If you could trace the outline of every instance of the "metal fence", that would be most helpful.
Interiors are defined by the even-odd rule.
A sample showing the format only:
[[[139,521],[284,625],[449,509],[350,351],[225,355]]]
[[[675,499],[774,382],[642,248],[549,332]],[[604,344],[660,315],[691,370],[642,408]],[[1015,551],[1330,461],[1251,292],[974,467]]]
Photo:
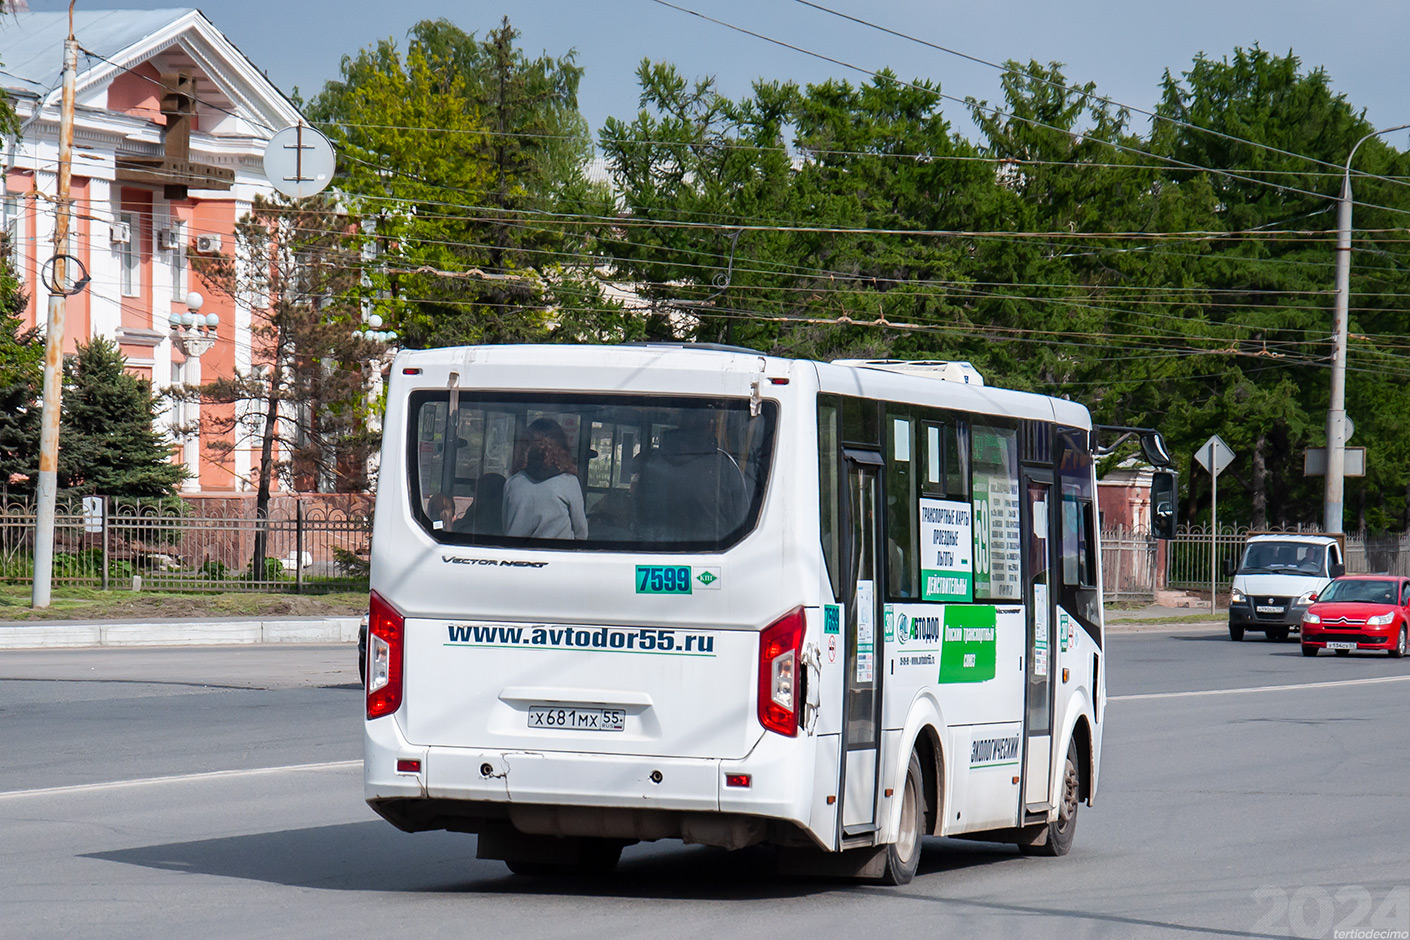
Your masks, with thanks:
[[[1118,527],[1103,530],[1101,534],[1101,548],[1104,602],[1108,603],[1117,602],[1153,602],[1157,588],[1160,569],[1158,551],[1160,543],[1146,531]]]
[[[266,519],[256,518],[251,500],[215,498],[147,500],[72,497],[61,499],[57,507],[53,583],[97,588],[180,591],[323,592],[368,590],[372,497],[351,497],[275,498]],[[1250,531],[1247,527],[1221,526],[1216,534],[1203,526],[1182,526],[1170,542],[1157,541],[1147,531],[1116,528],[1103,530],[1100,549],[1106,602],[1152,602],[1158,589],[1210,591],[1211,555],[1216,592],[1227,592],[1232,579],[1225,572],[1237,562]],[[11,499],[0,504],[0,582],[32,582],[35,509],[31,501]],[[1410,534],[1370,536],[1353,532],[1346,537],[1346,563],[1348,572],[1380,572],[1410,576]],[[263,566],[255,563],[256,543],[261,534],[265,541]],[[1315,528],[1301,527],[1287,531],[1310,532]]]
[[[59,500],[56,513],[52,583],[105,589],[322,593],[367,590],[371,525],[370,499],[361,506],[306,504],[303,500],[281,499],[265,518],[258,517],[247,500],[123,500],[94,497]],[[34,503],[12,500],[0,507],[0,581],[30,582],[33,578]],[[255,560],[259,540],[264,539],[263,564]]]
[[[1169,544],[1169,562],[1167,587],[1208,592],[1211,582],[1211,554],[1214,559],[1213,577],[1217,592],[1226,592],[1232,584],[1232,575],[1227,573],[1237,565],[1251,531],[1248,527],[1221,526],[1216,534],[1205,526],[1182,526]],[[1371,535],[1364,532],[1345,533],[1345,565],[1348,573],[1383,573],[1410,576],[1410,534]],[[1262,529],[1258,532],[1284,531],[1290,534],[1317,534],[1321,530],[1313,526],[1299,526],[1276,530]]]

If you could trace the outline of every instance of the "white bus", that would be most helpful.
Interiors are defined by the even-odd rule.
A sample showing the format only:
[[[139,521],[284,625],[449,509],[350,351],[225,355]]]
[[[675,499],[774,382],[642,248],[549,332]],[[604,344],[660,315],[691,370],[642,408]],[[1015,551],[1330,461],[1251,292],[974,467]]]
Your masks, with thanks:
[[[736,348],[670,345],[504,346],[401,352],[391,370],[373,540],[364,773],[366,801],[397,828],[477,833],[479,857],[505,860],[513,871],[609,870],[627,843],[671,838],[734,849],[767,842],[792,866],[902,883],[912,878],[926,834],[1010,842],[1033,854],[1064,855],[1073,840],[1078,805],[1097,794],[1104,715],[1104,633],[1090,414],[1070,401],[988,387],[968,363],[818,362],[771,357]]]

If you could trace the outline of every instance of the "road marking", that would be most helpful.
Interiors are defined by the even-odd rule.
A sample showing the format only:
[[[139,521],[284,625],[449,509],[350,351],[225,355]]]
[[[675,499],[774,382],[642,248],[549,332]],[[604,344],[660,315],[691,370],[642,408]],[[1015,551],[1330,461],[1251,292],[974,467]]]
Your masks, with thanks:
[[[1179,698],[1222,695],[1350,686],[1381,683],[1410,681],[1410,675],[1405,676],[1392,676],[1281,685],[1193,691],[1132,694],[1128,695],[1108,696],[1109,702],[1122,701]]]
[[[78,785],[11,791],[0,791],[0,800],[27,797],[98,792],[162,784],[229,778],[249,777],[305,771],[330,770],[344,770],[362,766],[363,760],[339,761],[185,774]]]

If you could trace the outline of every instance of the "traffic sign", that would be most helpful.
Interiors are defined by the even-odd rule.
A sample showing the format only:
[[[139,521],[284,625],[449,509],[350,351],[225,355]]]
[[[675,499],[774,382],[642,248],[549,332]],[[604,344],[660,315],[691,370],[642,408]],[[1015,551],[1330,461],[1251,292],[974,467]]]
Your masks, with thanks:
[[[1365,447],[1345,447],[1344,452],[1344,477],[1361,477],[1365,475]],[[1304,476],[1325,476],[1327,463],[1326,448],[1308,448],[1305,453],[1304,468]]]
[[[1233,461],[1235,454],[1217,434],[1212,436],[1196,451],[1195,458],[1198,463],[1216,477]]]
[[[321,192],[331,183],[336,163],[333,147],[328,138],[314,128],[300,124],[295,126],[287,127],[273,135],[267,144],[263,163],[267,179],[277,191],[291,198],[304,198]]]

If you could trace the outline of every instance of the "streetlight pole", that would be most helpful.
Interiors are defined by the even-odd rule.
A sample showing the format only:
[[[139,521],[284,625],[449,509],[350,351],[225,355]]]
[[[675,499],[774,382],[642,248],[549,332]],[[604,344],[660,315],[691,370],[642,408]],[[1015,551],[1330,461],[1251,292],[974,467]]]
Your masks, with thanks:
[[[43,377],[40,454],[36,492],[36,519],[33,560],[32,608],[43,609],[50,605],[57,489],[57,470],[63,367],[62,363],[66,308],[66,260],[71,208],[70,193],[77,56],[78,45],[73,33],[73,8],[70,4],[69,33],[64,43],[55,224],[53,238],[55,255],[48,309]]]
[[[1361,144],[1372,137],[1410,128],[1410,123],[1374,131],[1364,136],[1355,144],[1347,158],[1337,213],[1338,231],[1335,262],[1334,352],[1329,406],[1326,425],[1326,469],[1323,530],[1328,533],[1343,532],[1346,429],[1345,392],[1349,314],[1349,298],[1352,219],[1353,206],[1350,177],[1352,161]]]

